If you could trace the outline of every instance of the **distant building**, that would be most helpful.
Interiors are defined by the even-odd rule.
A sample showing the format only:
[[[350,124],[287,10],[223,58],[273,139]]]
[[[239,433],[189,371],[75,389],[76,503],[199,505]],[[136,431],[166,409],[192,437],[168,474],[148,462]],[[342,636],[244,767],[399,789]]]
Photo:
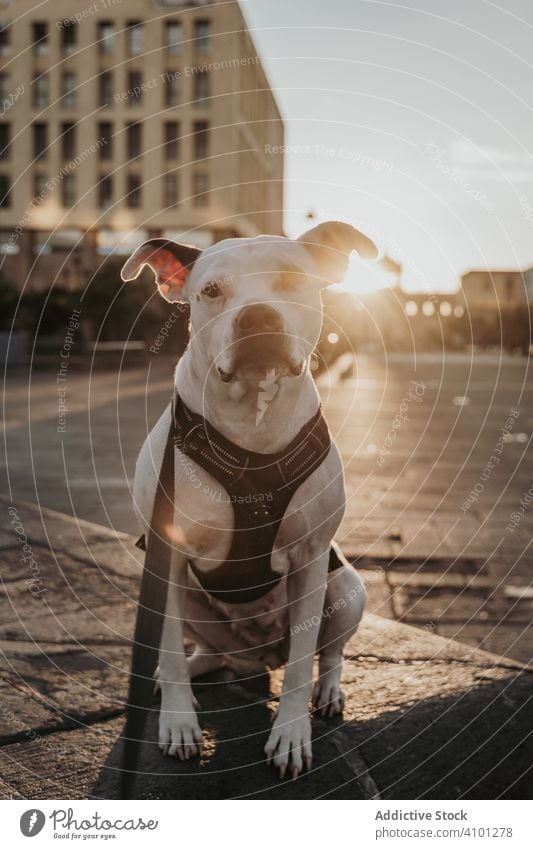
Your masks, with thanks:
[[[146,238],[158,236],[187,240],[203,248],[227,236],[282,232],[283,186],[283,156],[269,151],[283,148],[284,128],[276,102],[237,1],[181,2],[174,0],[100,0],[91,5],[82,0],[58,0],[40,5],[33,0],[18,0],[0,12],[0,276],[18,285],[42,290],[53,283],[72,288],[85,284],[105,254],[126,253]]]
[[[509,271],[501,270],[495,271],[473,270],[464,275],[461,279],[462,291],[466,302],[469,308],[498,305],[502,307],[518,306],[526,303],[527,299],[525,284],[525,274],[521,271]]]
[[[533,267],[524,271],[523,274],[525,289],[525,295],[529,303],[533,305]]]

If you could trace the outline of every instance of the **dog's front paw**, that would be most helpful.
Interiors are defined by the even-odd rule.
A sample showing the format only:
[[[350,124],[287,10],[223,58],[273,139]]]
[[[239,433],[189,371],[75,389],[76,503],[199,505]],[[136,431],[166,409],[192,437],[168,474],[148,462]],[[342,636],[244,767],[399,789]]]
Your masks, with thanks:
[[[345,698],[344,694],[340,687],[340,673],[336,670],[331,670],[321,675],[313,687],[312,700],[313,709],[319,716],[334,716],[343,713]]]
[[[192,706],[190,710],[183,711],[169,710],[161,710],[159,720],[159,747],[164,755],[177,756],[183,761],[195,756],[201,754],[203,738],[196,714]]]
[[[279,776],[283,779],[288,769],[294,780],[302,772],[304,763],[309,770],[312,763],[311,724],[309,714],[285,721],[280,711],[275,720],[268,740],[265,749],[268,764],[273,763],[275,768],[279,770]]]

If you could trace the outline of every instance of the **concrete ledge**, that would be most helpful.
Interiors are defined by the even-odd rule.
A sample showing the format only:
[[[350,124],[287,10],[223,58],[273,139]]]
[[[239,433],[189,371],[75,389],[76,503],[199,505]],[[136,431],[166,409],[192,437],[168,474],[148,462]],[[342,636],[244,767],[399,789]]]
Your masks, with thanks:
[[[207,743],[202,760],[185,763],[162,758],[156,748],[157,703],[149,713],[136,794],[140,798],[483,798],[523,798],[529,795],[532,777],[531,712],[533,681],[531,668],[369,613],[347,648],[344,681],[347,698],[344,719],[314,721],[314,769],[296,781],[278,782],[261,754],[281,687],[281,672],[239,681],[224,673],[194,683]],[[31,591],[31,572],[22,557],[21,538],[8,519],[0,540],[2,564],[0,647],[0,798],[111,798],[116,795],[131,640],[142,557],[132,537],[21,501],[15,506],[40,574],[40,594]]]

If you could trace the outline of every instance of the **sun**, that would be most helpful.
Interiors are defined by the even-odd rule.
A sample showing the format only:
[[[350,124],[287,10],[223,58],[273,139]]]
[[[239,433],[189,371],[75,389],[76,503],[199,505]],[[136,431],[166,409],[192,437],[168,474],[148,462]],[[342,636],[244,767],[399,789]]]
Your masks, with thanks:
[[[386,256],[377,262],[364,262],[352,255],[349,262],[348,270],[344,280],[340,285],[342,289],[354,295],[369,294],[385,288],[390,288],[398,285],[402,267]]]

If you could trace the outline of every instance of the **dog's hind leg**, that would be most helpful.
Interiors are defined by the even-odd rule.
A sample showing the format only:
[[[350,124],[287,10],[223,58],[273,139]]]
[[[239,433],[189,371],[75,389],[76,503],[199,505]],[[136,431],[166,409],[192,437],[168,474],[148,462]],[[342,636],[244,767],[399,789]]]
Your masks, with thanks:
[[[208,647],[196,645],[192,654],[187,659],[189,674],[191,680],[222,668],[227,665],[226,657],[217,653]],[[159,693],[161,688],[159,680],[160,674],[158,665],[154,677],[154,694]],[[195,708],[199,706],[194,698]]]
[[[315,711],[322,716],[331,716],[342,713],[344,705],[344,695],[341,689],[341,679],[343,660],[343,650],[346,642],[355,633],[363,613],[365,601],[365,592],[360,578],[355,570],[347,563],[329,574],[324,606],[322,622],[318,645],[319,657],[319,677],[313,688],[312,700]]]
[[[217,653],[209,648],[201,646],[197,646],[192,655],[188,658],[189,672],[191,679],[204,675],[222,668],[227,665],[225,656]]]

